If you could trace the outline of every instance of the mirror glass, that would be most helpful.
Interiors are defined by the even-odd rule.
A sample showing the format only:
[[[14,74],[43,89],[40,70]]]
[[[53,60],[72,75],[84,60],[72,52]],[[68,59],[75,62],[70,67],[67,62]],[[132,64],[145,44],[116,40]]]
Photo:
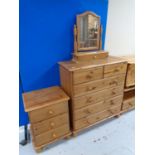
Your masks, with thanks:
[[[91,14],[86,14],[88,15],[81,16],[79,20],[79,30],[78,28],[79,32],[79,49],[89,49],[87,48],[92,49],[90,48],[95,49],[99,48],[98,47],[99,35],[99,18],[95,16],[94,16]]]

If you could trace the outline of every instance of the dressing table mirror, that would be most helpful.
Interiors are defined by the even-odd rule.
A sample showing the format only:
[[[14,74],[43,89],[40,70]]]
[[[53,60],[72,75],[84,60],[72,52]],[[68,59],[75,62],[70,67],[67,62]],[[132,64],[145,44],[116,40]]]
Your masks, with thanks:
[[[108,56],[108,52],[103,51],[102,48],[102,27],[100,21],[100,16],[99,16],[92,12],[88,11],[78,15],[77,14],[76,23],[78,25],[74,25],[74,50],[73,59],[78,61],[91,60],[101,59]]]

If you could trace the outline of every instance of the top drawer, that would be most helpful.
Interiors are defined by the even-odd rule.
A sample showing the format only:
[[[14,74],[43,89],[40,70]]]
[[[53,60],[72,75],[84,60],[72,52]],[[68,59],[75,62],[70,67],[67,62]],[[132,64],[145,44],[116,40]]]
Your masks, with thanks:
[[[103,67],[96,67],[94,68],[81,70],[75,71],[73,73],[73,82],[74,84],[78,84],[86,82],[93,80],[102,79],[103,77]]]
[[[30,119],[31,123],[33,123],[48,119],[49,118],[56,116],[56,115],[68,112],[68,102],[62,102],[60,103],[54,104],[50,106],[47,106],[47,107],[36,110],[30,111],[29,114]]]
[[[125,62],[121,62],[123,63],[118,63],[104,66],[104,77],[108,77],[120,74],[122,74],[126,73],[127,65],[127,63]]]
[[[126,81],[125,86],[128,87],[136,85],[135,84],[135,64],[128,64],[127,70]]]

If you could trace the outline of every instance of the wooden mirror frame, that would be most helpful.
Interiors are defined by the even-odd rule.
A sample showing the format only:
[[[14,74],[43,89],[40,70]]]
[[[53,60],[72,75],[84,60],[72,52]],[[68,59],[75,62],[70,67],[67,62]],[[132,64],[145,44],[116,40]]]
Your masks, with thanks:
[[[82,52],[84,53],[85,51],[98,50],[102,50],[102,27],[100,23],[100,16],[99,16],[94,13],[90,11],[87,11],[83,13],[76,16],[78,17],[76,19],[77,25],[74,25],[74,53]],[[99,24],[98,32],[97,41],[97,45],[96,47],[92,47],[80,48],[80,21],[81,17],[85,16],[87,15],[91,15],[97,18],[98,18]]]

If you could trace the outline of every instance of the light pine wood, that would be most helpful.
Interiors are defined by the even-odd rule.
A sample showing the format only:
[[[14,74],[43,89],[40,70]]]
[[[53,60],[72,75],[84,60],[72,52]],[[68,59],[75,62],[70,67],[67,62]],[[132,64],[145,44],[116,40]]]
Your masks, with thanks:
[[[100,26],[100,51],[102,48],[102,37],[103,29],[101,25]]]
[[[58,129],[54,129],[50,131],[44,133],[37,136],[35,136],[34,141],[35,146],[40,146],[50,142],[56,139],[57,139],[62,136],[70,132],[69,126],[70,125],[66,124],[62,126],[57,128]]]
[[[39,109],[45,107],[49,105],[54,104],[61,102],[68,101],[69,99],[69,98],[64,92],[64,91],[57,86],[53,87],[51,87],[47,88],[34,91],[28,92],[22,94],[24,103],[25,111],[28,112],[30,111]]]
[[[103,67],[97,67],[95,68],[87,69],[80,71],[75,71],[73,74],[73,82],[74,84],[78,84],[91,81],[93,80],[102,79],[104,74],[103,75],[104,70]]]
[[[120,106],[121,106],[123,98],[123,95],[119,95],[121,96],[118,96],[114,98],[103,101],[98,103],[94,102],[94,104],[89,106],[87,106],[83,108],[76,110],[75,109],[74,116],[74,120],[76,120],[80,119],[84,117],[90,116],[92,114],[102,111],[106,110],[113,107]]]
[[[118,63],[122,63],[127,64],[127,61],[121,58],[113,56],[109,56],[105,58],[100,60],[89,61],[85,61],[81,62],[71,61],[59,62],[60,66],[64,67],[67,70],[71,72],[73,71],[87,69],[94,67],[98,67],[110,65]]]
[[[35,136],[41,134],[50,130],[55,129],[58,127],[63,125],[64,124],[69,124],[69,118],[68,113],[64,113],[55,117],[53,117],[49,119],[39,122],[35,123],[32,124],[31,127]]]
[[[124,92],[124,96],[123,100],[121,113],[125,112],[130,111],[130,110],[135,108],[135,65],[134,56],[123,56],[125,57],[121,57],[125,60],[127,60],[128,64],[127,68],[126,77]]]
[[[126,83],[126,87],[136,86],[135,85],[135,64],[128,64],[127,72]]]
[[[31,123],[35,123],[36,122],[45,120],[63,113],[67,113],[68,111],[68,102],[60,102],[62,103],[51,105],[52,106],[48,106],[42,109],[34,110],[29,112],[29,116]]]
[[[105,58],[109,55],[109,53],[105,51],[101,50],[99,51],[92,51],[94,52],[90,51],[91,52],[88,51],[84,53],[85,52],[78,52],[73,54],[73,59],[76,61],[86,61],[97,60]]]
[[[98,102],[107,100],[107,99],[115,97],[119,95],[123,95],[124,86],[123,85],[121,86],[116,87],[103,90],[95,92],[96,93],[92,93],[78,97],[73,98],[73,102],[72,102],[74,109],[78,109],[86,106],[91,105],[95,103],[99,103]]]
[[[25,107],[25,111],[28,111],[31,127],[30,125],[32,136],[33,144],[36,151],[37,152],[41,152],[44,148],[44,147],[53,142],[66,137],[70,135],[71,134],[69,121],[69,117],[68,102],[69,98],[65,93],[60,87],[56,86],[57,87],[51,87],[39,90],[26,93],[23,94],[24,103]]]
[[[74,53],[77,53],[77,28],[75,24],[74,27]]]
[[[125,87],[128,87],[126,88],[130,87],[134,87],[135,85],[135,57],[132,55],[128,56],[122,56],[122,58],[128,62],[127,69],[126,78]]]
[[[125,62],[123,63],[118,63],[111,65],[106,65],[104,68],[104,77],[109,77],[120,74],[125,74],[126,73],[127,65]]]
[[[125,75],[123,74],[121,75],[120,75],[113,77],[107,78],[100,80],[93,81],[86,83],[78,85],[75,85],[74,88],[74,95],[75,97],[89,93],[97,91],[104,89],[111,88],[115,86],[124,85],[124,83]]]
[[[117,106],[119,107],[115,107],[98,113],[96,113],[93,115],[91,115],[85,118],[83,118],[74,122],[74,129],[75,131],[81,129],[81,130],[85,128],[86,127],[93,125],[91,124],[96,124],[97,122],[101,122],[100,121],[105,119],[106,118],[113,116],[115,116],[119,113],[120,113],[121,106]]]
[[[70,96],[72,96],[73,93],[72,88],[72,72],[70,72],[65,68],[62,66],[60,66],[60,72],[61,86],[64,91]]]
[[[135,97],[130,97],[132,98],[129,98],[123,101],[122,111],[126,110],[130,110],[130,109],[135,107]]]
[[[63,87],[64,91],[71,92],[67,94],[71,97],[70,104],[70,119],[72,131],[73,135],[74,135],[83,130],[105,120],[115,116],[119,116],[121,112],[122,104],[123,100],[124,86],[126,73],[127,63],[124,59],[111,56],[109,56],[103,59],[87,61],[75,61],[60,62],[60,73],[63,73],[61,80],[62,85],[66,86],[66,82],[69,87]],[[90,123],[86,121],[88,117],[92,117],[94,121]],[[61,71],[61,69],[66,71],[65,72]],[[98,118],[94,119],[95,115]]]

